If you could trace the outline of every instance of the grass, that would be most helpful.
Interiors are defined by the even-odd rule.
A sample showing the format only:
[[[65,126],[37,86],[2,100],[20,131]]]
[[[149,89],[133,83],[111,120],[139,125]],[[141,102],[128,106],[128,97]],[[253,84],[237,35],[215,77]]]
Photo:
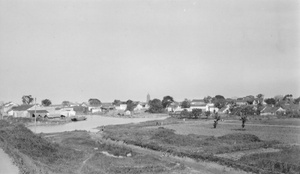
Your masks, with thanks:
[[[238,161],[252,166],[254,166],[266,169],[270,171],[284,173],[289,173],[294,174],[299,173],[300,169],[300,147],[294,146],[290,147],[286,147],[284,148],[279,152],[269,153],[255,154],[243,157]]]
[[[13,156],[18,156],[23,159],[20,161],[16,161],[22,169],[25,169],[23,161],[30,160],[34,163],[31,165],[35,168],[33,173],[40,173],[40,170],[44,170],[45,172],[64,173],[71,173],[77,167],[76,163],[85,156],[84,154],[67,147],[59,145],[55,143],[51,143],[47,141],[40,136],[33,133],[22,124],[11,124],[6,121],[1,120],[0,139],[0,144],[3,149],[9,154]],[[24,173],[29,172],[25,170]],[[42,168],[41,166],[47,166]]]
[[[139,146],[159,151],[165,151],[180,156],[185,156],[200,160],[207,160],[230,166],[257,173],[278,173],[282,172],[287,173],[292,173],[297,170],[300,162],[299,151],[295,149],[282,148],[282,143],[275,139],[262,140],[259,136],[251,134],[247,130],[249,125],[246,125],[247,129],[237,131],[233,129],[234,125],[226,125],[218,126],[218,129],[212,129],[210,124],[200,124],[194,127],[188,123],[184,124],[178,124],[180,121],[175,122],[175,125],[172,125],[172,120],[163,125],[166,127],[159,127],[150,122],[138,124],[130,124],[119,126],[107,126],[104,132],[104,138],[120,141]],[[219,154],[251,150],[262,148],[271,148],[280,148],[280,152],[265,153],[259,154],[253,154],[242,158],[238,161],[235,161],[215,156],[215,154]],[[212,134],[206,134],[202,131],[208,131],[217,131],[221,133],[216,136],[212,136]],[[263,132],[265,127],[259,126],[261,127],[255,127],[256,131],[261,131],[268,136],[268,132]],[[258,162],[264,163],[271,163],[269,159],[275,159],[276,161],[269,165],[262,165]],[[184,129],[186,134],[179,134],[177,133],[179,129]],[[267,127],[274,131],[276,127]],[[290,156],[292,160],[285,160]],[[175,128],[175,130],[167,128],[169,127]],[[226,131],[230,127],[230,131]],[[277,128],[279,131],[282,130]]]
[[[86,160],[85,164],[79,172],[87,174],[98,173],[130,173],[134,174],[139,173],[168,173],[173,170],[181,171],[186,169],[182,166],[176,167],[176,163],[165,161],[158,157],[158,156],[141,153],[134,150],[121,144],[116,143],[112,141],[108,141],[100,139],[96,139],[92,138],[88,132],[84,131],[71,131],[73,132],[55,133],[42,135],[45,137],[47,137],[48,141],[54,141],[61,145],[68,146],[78,150],[83,151],[91,157]],[[108,156],[102,153],[104,151],[117,157]],[[130,152],[131,156],[127,157]],[[123,158],[115,158],[121,156]]]
[[[48,134],[34,134],[22,124],[16,124],[1,120],[0,123],[0,145],[14,160],[18,165],[22,173],[44,174],[49,173],[61,173],[65,174],[72,173],[83,173],[87,174],[100,173],[127,173],[131,174],[142,173],[169,173],[175,171],[182,171],[187,170],[185,173],[189,173],[187,169],[184,167],[173,162],[161,159],[160,157],[154,154],[148,155],[150,154],[135,151],[128,147],[123,145],[117,144],[115,142],[92,138],[91,133],[84,131],[77,131]],[[103,154],[104,151],[115,156]],[[117,158],[118,156],[122,156],[122,158]],[[126,156],[130,153],[129,157]]]

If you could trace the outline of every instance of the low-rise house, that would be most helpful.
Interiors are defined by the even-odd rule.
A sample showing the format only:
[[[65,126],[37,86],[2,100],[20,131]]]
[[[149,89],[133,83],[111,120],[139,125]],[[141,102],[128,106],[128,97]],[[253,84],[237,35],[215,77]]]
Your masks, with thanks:
[[[168,112],[173,112],[179,109],[181,109],[180,103],[178,102],[173,102],[166,108]]]
[[[83,102],[80,106],[88,108],[87,107],[90,105],[86,102]]]
[[[190,109],[192,110],[193,109],[202,109],[200,110],[204,111],[206,110],[206,106],[207,104],[203,101],[205,100],[199,99],[195,99],[191,101]]]
[[[136,111],[138,111],[144,109],[143,105],[142,105],[139,103],[138,102],[134,109]]]
[[[235,100],[236,105],[240,106],[245,105],[247,105],[247,102],[242,98],[237,98],[239,99]]]
[[[72,107],[64,107],[66,108],[61,108],[60,113],[60,115],[66,117],[75,116],[76,114],[76,113]]]
[[[148,103],[144,102],[139,102],[139,103],[143,108],[144,109],[149,109],[149,107],[150,107]]]
[[[260,115],[275,115],[281,112],[285,113],[286,110],[280,107],[268,106],[267,106],[261,111]]]
[[[39,117],[43,117],[44,118],[49,116],[49,112],[46,110],[28,110],[28,111],[30,115],[30,117],[35,117],[35,116]]]
[[[230,112],[229,108],[231,107],[228,106],[226,106],[218,110],[218,113],[221,114],[229,114]]]
[[[216,106],[212,103],[208,103],[207,105],[206,103],[206,106],[205,110],[202,111],[209,111],[213,113],[214,113],[218,112],[219,108],[215,107]]]
[[[3,107],[3,111],[4,113],[8,113],[8,111],[9,111],[14,107],[18,106],[18,104],[11,102],[7,102],[9,103],[4,103],[2,107]]]
[[[8,111],[8,115],[10,116],[17,117],[30,117],[30,112],[29,114],[28,109],[33,107],[33,105],[22,105],[18,106],[12,107],[10,111]]]
[[[102,103],[101,110],[104,111],[114,110],[115,108],[113,104],[111,103]]]
[[[125,111],[127,107],[127,106],[126,102],[122,102],[120,103],[115,105],[115,109],[120,110],[124,110]]]

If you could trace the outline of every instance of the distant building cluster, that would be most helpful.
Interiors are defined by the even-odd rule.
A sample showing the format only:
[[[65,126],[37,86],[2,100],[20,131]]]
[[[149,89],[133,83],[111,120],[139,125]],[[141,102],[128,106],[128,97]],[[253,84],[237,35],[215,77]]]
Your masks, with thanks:
[[[295,112],[300,113],[299,98],[294,100],[289,96],[282,97],[278,99],[264,99],[262,95],[258,97],[249,96],[241,98],[225,98],[219,95],[213,98],[209,97],[202,99],[195,99],[181,102],[173,101],[173,98],[164,108],[166,112],[174,113],[175,112],[180,112],[184,110],[191,112],[195,109],[201,109],[202,112],[206,112],[222,114],[228,114],[239,115],[243,114],[262,115],[274,115],[285,114],[288,112]],[[140,112],[148,110],[151,102],[150,95],[148,94],[145,102],[135,101],[127,100],[129,101],[122,101],[116,100],[111,103],[108,102],[102,103],[97,99],[90,99],[89,102],[78,103],[66,102],[65,101],[61,104],[56,105],[44,106],[39,104],[35,105],[31,104],[25,104],[19,105],[12,102],[2,103],[1,110],[1,116],[26,117],[35,117],[35,116],[44,118],[69,117],[77,115],[106,113],[114,110],[122,112],[126,114],[131,114],[131,112]],[[188,106],[184,105],[184,102],[188,102]],[[129,103],[131,107],[128,107]]]

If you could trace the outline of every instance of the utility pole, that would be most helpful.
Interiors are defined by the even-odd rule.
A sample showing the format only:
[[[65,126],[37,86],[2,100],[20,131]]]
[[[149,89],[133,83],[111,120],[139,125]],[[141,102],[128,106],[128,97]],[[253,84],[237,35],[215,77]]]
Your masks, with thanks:
[[[36,132],[36,116],[37,118],[36,113],[36,97],[35,99],[35,115],[34,113],[35,117],[35,134]]]

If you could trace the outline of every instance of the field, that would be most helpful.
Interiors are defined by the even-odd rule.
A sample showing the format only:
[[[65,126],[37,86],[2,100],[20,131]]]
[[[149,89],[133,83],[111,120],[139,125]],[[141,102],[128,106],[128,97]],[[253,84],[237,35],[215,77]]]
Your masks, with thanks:
[[[177,120],[174,125],[169,119],[158,124],[152,121],[138,125],[131,124],[116,127],[109,125],[103,133],[103,137],[118,141],[123,141],[130,144],[159,151],[165,151],[172,155],[188,157],[198,160],[205,160],[217,162],[220,164],[229,166],[256,173],[298,173],[300,170],[300,153],[299,143],[300,127],[294,123],[299,121],[295,119],[292,125],[288,124],[292,120],[271,120],[260,123],[249,121],[244,129],[241,128],[241,122],[236,120],[230,120],[220,121],[216,129],[212,128],[213,120],[185,120],[187,121]]]
[[[12,157],[23,173],[82,173],[86,174],[99,173],[160,173],[164,174],[169,173],[235,174],[250,173],[284,173],[295,174],[300,172],[300,132],[299,119],[252,119],[246,122],[246,127],[242,130],[240,121],[235,119],[228,119],[220,121],[216,129],[212,128],[213,120],[208,119],[183,119],[169,118],[165,120],[151,121],[134,124],[115,125],[99,127],[99,132],[95,133],[84,131],[76,131],[47,134],[34,134],[23,125],[12,122],[0,120],[0,146]]]
[[[258,136],[261,140],[277,140],[283,143],[292,144],[300,144],[300,119],[278,119],[274,120],[266,120],[258,122],[259,121],[251,121],[247,122],[244,130],[241,126],[241,121],[237,120],[231,120],[219,121],[216,129],[213,129],[213,120],[201,120],[193,121],[195,120],[186,121],[180,124],[176,125],[166,125],[163,127],[175,130],[176,133],[186,135],[193,133],[193,134],[211,136],[216,136],[216,137],[234,133],[251,134]]]

